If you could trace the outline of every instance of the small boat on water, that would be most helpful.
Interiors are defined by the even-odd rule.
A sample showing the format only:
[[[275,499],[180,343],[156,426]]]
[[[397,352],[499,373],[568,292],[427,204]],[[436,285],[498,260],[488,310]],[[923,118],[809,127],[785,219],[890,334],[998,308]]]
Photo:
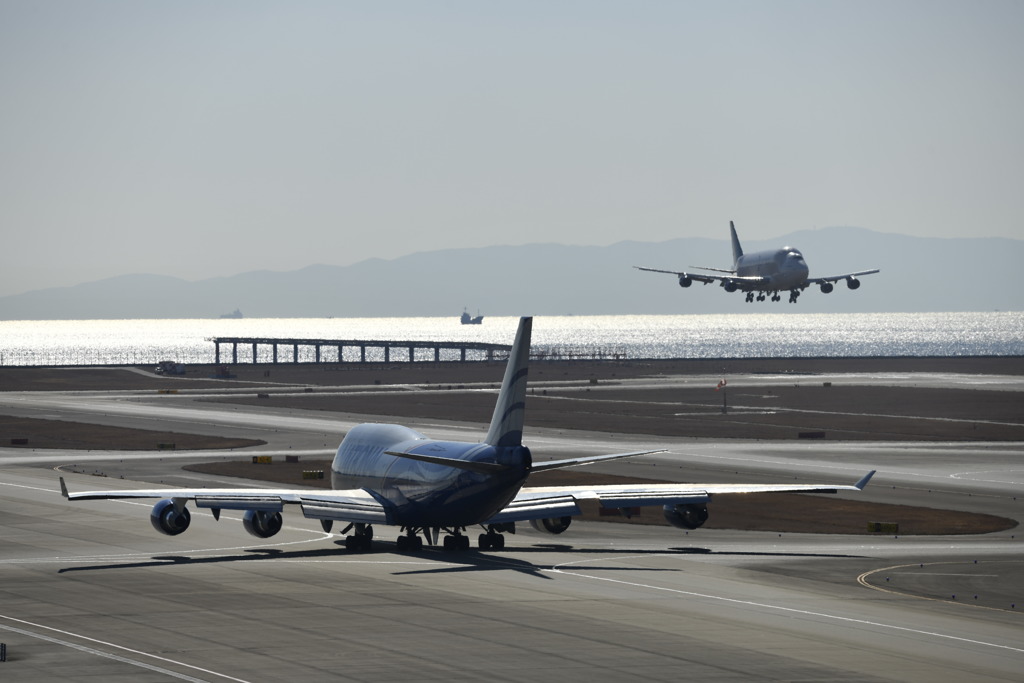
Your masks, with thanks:
[[[242,319],[243,315],[240,310],[236,308],[233,312],[219,315],[221,319]]]
[[[477,316],[473,317],[464,309],[464,310],[461,316],[461,324],[465,325],[468,324],[482,324],[483,318],[485,316],[479,315],[479,310]]]

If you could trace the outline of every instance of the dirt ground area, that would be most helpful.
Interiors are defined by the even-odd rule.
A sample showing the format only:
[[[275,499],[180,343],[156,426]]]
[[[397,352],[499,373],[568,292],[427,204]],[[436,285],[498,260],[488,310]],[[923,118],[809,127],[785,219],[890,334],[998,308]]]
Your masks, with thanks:
[[[51,420],[22,418],[0,415],[0,444],[17,448],[40,449],[119,450],[194,450],[243,448],[262,445],[264,441],[240,438],[204,436],[177,432],[166,432],[112,427],[100,425]]]

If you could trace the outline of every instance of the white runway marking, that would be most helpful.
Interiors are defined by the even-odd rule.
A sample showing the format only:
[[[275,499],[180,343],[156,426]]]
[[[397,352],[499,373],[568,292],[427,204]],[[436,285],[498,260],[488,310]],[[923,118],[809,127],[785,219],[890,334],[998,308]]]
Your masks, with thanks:
[[[206,683],[206,679],[196,678],[135,659],[107,652],[58,638],[11,626],[0,624],[1,629],[41,640],[160,673],[178,679],[200,683]],[[240,683],[249,683],[244,680],[177,661],[66,631],[0,614],[0,619],[78,639],[126,652],[139,657],[148,657],[162,662],[198,672],[202,674]]]
[[[752,607],[852,624],[874,627],[880,629],[904,632],[946,640],[972,644],[1024,654],[1024,649],[1000,644],[941,633],[867,620],[788,607],[690,591],[610,578],[605,576],[595,576],[561,569],[565,567],[599,561],[597,560],[583,560],[556,565],[547,571],[597,581],[603,581],[631,587],[694,597],[748,607]],[[643,556],[623,556],[616,558],[605,558],[601,561],[606,562],[610,559],[620,560],[641,559]]]

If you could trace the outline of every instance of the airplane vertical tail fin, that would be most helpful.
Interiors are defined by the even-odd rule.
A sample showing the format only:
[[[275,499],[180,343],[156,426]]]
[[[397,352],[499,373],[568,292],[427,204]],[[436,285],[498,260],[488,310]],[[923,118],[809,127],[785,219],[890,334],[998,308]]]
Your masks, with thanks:
[[[513,447],[522,445],[522,436],[532,325],[532,317],[521,317],[517,333],[510,354],[498,398],[487,435],[484,442],[492,446]]]
[[[731,238],[734,261],[734,269],[737,268],[740,259],[743,255],[743,251],[736,232],[733,221],[730,221],[730,226]]]

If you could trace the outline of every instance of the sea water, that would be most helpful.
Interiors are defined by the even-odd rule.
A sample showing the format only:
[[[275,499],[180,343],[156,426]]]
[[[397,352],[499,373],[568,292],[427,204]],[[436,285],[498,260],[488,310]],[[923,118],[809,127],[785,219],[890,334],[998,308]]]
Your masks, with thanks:
[[[983,313],[650,315],[638,316],[545,316],[534,319],[533,350],[540,352],[640,359],[690,358],[835,357],[904,356],[1024,356],[1024,312],[987,312]],[[215,362],[214,337],[244,337],[333,340],[482,342],[511,345],[518,319],[514,317],[486,317],[481,325],[462,325],[457,317],[426,317],[418,318],[230,319],[33,321],[0,321],[0,366],[145,365],[168,359],[187,364]],[[251,344],[248,350],[240,346],[239,362],[251,362]],[[312,348],[301,349],[299,362],[312,362]],[[257,360],[266,361],[269,350],[263,348]]]

